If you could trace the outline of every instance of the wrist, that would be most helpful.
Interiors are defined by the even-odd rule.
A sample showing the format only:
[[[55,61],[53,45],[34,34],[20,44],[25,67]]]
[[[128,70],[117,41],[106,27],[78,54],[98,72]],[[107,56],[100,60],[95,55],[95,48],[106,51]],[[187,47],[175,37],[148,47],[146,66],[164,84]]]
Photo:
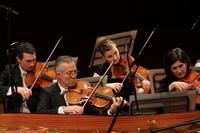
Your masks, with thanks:
[[[174,85],[172,84],[171,83],[168,87],[169,91],[172,91],[174,89]]]
[[[66,110],[65,106],[62,106],[62,111],[63,109],[64,114],[67,114],[67,110]]]
[[[107,111],[108,115],[113,115],[114,114],[110,109]]]
[[[14,92],[17,93],[21,94],[21,88],[19,87],[14,87]]]

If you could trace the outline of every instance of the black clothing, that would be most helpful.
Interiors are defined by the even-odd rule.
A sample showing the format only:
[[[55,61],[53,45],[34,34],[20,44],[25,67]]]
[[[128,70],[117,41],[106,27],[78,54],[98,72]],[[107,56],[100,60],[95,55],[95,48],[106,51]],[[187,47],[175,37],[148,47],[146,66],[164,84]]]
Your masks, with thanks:
[[[164,92],[169,92],[169,88],[168,90],[169,85],[175,80],[173,80],[170,78],[167,77],[165,78],[160,81],[159,82],[160,86],[158,90],[159,93]]]
[[[19,113],[20,111],[21,106],[23,102],[23,98],[20,94],[16,93],[14,93],[10,96],[6,96],[7,93],[11,85],[10,76],[10,66],[8,65],[6,65],[4,70],[1,72],[0,77],[0,96],[8,98],[7,99],[7,112],[14,113]],[[40,90],[42,89],[38,88],[33,88],[32,92],[32,96],[26,101],[27,103],[27,105],[31,113],[35,113],[36,111],[37,105],[39,101]],[[19,68],[19,64],[12,64],[11,66],[12,72],[11,70],[11,74],[13,81],[13,85],[17,87],[18,86],[23,86],[23,83],[20,70]]]

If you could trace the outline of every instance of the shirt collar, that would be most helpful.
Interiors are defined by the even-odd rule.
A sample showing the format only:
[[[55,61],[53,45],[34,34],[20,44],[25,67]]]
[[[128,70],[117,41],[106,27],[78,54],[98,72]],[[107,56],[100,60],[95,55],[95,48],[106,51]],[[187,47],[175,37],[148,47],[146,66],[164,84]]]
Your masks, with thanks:
[[[21,72],[21,74],[22,76],[27,74],[27,72],[23,70],[21,66],[19,64],[19,68]]]
[[[59,82],[58,81],[58,85],[60,89],[60,95],[66,94],[65,93],[69,90],[61,86]]]

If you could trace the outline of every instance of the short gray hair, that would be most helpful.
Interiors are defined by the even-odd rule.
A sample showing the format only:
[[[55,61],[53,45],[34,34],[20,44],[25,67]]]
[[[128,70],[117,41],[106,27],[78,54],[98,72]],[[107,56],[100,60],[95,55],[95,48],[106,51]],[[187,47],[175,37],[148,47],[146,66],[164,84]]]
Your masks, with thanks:
[[[75,57],[70,56],[66,55],[61,55],[63,56],[60,56],[56,59],[55,64],[55,70],[56,72],[60,72],[59,67],[61,63],[69,63],[74,62],[76,65],[76,62]]]

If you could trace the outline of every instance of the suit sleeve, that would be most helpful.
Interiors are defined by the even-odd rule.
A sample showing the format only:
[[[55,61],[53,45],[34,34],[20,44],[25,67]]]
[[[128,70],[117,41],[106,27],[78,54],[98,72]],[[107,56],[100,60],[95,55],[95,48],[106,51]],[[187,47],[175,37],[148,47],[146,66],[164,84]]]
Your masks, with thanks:
[[[45,90],[42,90],[40,95],[40,99],[37,109],[37,113],[46,114],[57,114],[58,112],[58,107],[55,107],[51,106],[52,102],[52,100],[49,92]]]

